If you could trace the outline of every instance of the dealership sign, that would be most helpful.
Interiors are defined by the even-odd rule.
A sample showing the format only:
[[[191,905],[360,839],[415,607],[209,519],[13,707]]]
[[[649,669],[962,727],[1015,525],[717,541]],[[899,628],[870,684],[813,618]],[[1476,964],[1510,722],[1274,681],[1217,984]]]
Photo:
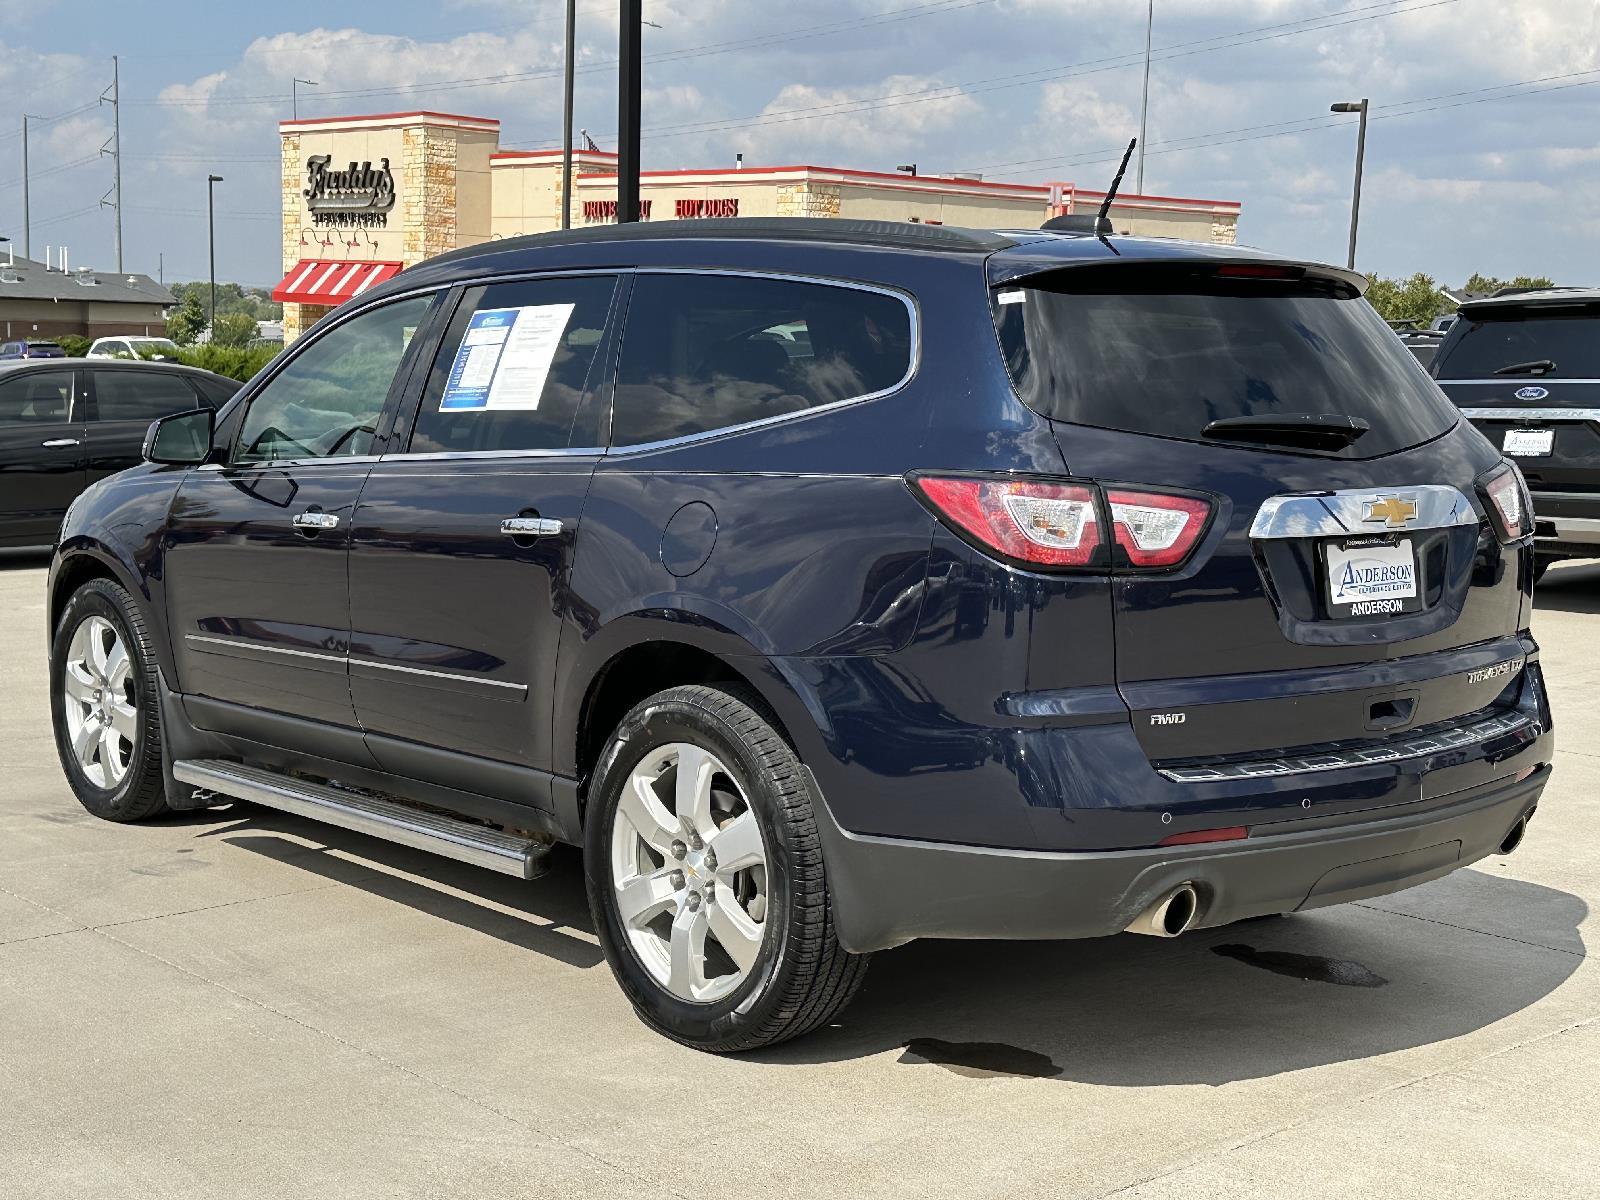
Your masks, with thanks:
[[[346,170],[329,170],[331,155],[309,156],[306,167],[307,185],[303,192],[313,223],[320,226],[347,227],[385,227],[396,198],[394,179],[388,158],[382,158],[377,169],[368,161],[358,163],[352,160]]]

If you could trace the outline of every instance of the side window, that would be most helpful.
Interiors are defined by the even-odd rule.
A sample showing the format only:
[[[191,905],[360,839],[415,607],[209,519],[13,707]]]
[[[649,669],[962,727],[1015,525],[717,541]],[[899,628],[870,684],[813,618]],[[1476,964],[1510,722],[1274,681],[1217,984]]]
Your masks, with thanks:
[[[94,370],[93,374],[95,413],[98,421],[151,421],[169,414],[197,408],[196,396],[183,377],[157,370]]]
[[[59,423],[69,421],[74,374],[72,370],[29,372],[0,379],[0,425]]]
[[[600,444],[596,406],[584,402],[600,375],[600,351],[616,286],[615,276],[584,276],[530,280],[477,287],[467,291],[442,341],[423,395],[409,447],[411,453],[560,449]]]
[[[756,277],[698,274],[640,274],[635,281],[622,346],[611,439],[615,445],[641,444],[700,433],[803,410],[892,388],[907,375],[912,355],[911,321],[906,304],[895,296],[845,286]]]
[[[241,385],[236,382],[202,376],[200,377],[189,377],[202,394],[203,403],[208,406],[219,409],[235,395]]]
[[[245,464],[278,460],[361,455],[370,451],[378,420],[408,345],[434,299],[429,295],[390,303],[337,325],[294,356],[249,402],[232,461]]]

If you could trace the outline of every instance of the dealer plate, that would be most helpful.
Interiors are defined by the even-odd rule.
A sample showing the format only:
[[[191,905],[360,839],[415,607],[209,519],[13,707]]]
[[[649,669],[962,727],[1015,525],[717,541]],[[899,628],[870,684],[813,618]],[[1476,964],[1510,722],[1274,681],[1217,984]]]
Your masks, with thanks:
[[[1421,607],[1412,539],[1405,537],[1381,535],[1348,539],[1327,544],[1327,582],[1330,614],[1335,617],[1370,618],[1416,611]]]
[[[1553,449],[1554,429],[1512,429],[1505,432],[1502,450],[1505,454],[1511,456],[1535,457],[1551,455]]]

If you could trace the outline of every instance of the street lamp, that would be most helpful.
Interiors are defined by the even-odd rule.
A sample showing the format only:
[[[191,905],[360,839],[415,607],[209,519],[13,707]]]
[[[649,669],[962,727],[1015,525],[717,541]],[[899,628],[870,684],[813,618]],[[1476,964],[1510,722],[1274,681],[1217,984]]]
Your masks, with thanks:
[[[1367,130],[1369,101],[1365,97],[1358,102],[1340,102],[1329,106],[1332,113],[1359,113],[1360,117],[1354,179],[1354,186],[1351,212],[1347,266],[1353,270],[1356,262],[1356,249],[1365,143]]]
[[[573,169],[573,111],[574,101],[576,0],[566,0],[563,92],[563,126],[561,194],[562,202],[560,228],[564,230],[571,227],[571,193]]]
[[[298,87],[302,85],[314,87],[320,86],[319,82],[296,77],[292,81],[292,111],[294,119],[298,120]]]
[[[210,316],[208,328],[214,340],[214,329],[216,298],[215,248],[214,231],[214,185],[225,180],[217,174],[208,174],[208,229],[210,276]]]
[[[913,177],[917,175],[917,164],[913,163],[907,164],[900,164],[895,167],[896,172],[908,174]]]
[[[1147,32],[1145,52],[1143,86],[1138,143],[1138,154],[1136,176],[1136,193],[1142,196],[1144,192],[1144,167],[1145,147],[1147,139],[1147,124],[1152,45],[1154,0],[1149,0],[1147,16]]]

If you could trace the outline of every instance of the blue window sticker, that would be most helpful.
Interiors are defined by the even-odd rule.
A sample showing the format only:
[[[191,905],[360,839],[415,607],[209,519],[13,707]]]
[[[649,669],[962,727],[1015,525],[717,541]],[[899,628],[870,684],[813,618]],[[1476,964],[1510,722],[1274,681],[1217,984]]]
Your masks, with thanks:
[[[505,410],[537,410],[553,361],[575,306],[570,303],[479,310],[472,315],[453,362],[438,410],[443,411]]]

